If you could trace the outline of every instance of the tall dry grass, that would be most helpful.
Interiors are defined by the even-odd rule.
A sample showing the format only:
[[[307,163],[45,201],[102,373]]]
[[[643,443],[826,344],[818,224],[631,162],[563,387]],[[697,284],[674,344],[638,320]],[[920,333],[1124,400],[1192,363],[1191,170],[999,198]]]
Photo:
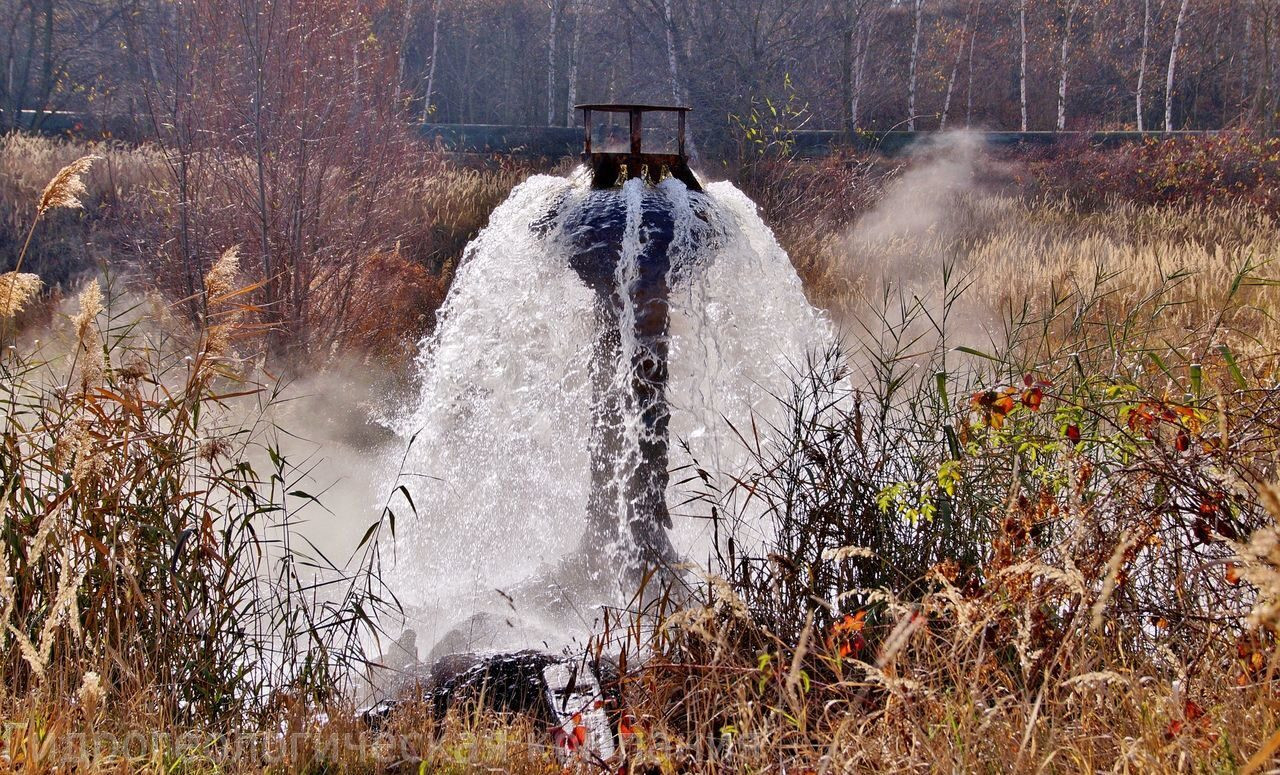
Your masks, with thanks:
[[[0,247],[0,267],[12,268],[29,235],[25,272],[42,278],[47,304],[32,304],[18,320],[18,326],[48,323],[54,306],[83,276],[109,268],[134,290],[159,293],[175,303],[174,312],[194,325],[202,313],[199,301],[205,296],[202,279],[227,244],[243,244],[242,278],[258,288],[243,300],[257,304],[265,282],[257,232],[245,224],[242,177],[251,173],[246,161],[209,149],[192,158],[206,169],[220,172],[192,182],[185,201],[173,181],[172,161],[159,146],[72,142],[14,134],[0,138]],[[299,359],[320,367],[333,358],[372,358],[396,368],[411,360],[415,344],[432,326],[464,247],[487,222],[489,214],[537,165],[520,163],[470,164],[456,161],[432,149],[408,143],[374,182],[377,193],[369,207],[354,208],[334,191],[341,175],[373,174],[369,171],[329,170],[323,207],[305,216],[310,229],[301,262],[306,271],[288,281],[299,305],[292,324]],[[54,212],[33,230],[43,187],[62,167],[89,153],[103,157],[85,177],[84,210]],[[262,349],[271,331],[284,325],[258,307]]]
[[[1272,218],[1245,203],[1084,205],[1065,198],[968,191],[922,228],[873,228],[868,216],[895,178],[865,166],[837,164],[793,175],[763,200],[767,214],[790,213],[778,230],[814,298],[847,334],[844,351],[821,354],[784,401],[789,420],[758,447],[752,469],[711,479],[692,493],[717,531],[717,567],[639,610],[612,612],[594,647],[620,657],[625,760],[613,763],[629,772],[756,771],[1262,771],[1280,746],[1276,639],[1280,601],[1280,516],[1275,486],[1280,459]],[[191,745],[149,745],[136,757],[117,745],[82,770],[224,771],[262,766],[263,752],[225,749],[223,731],[287,727],[294,749],[271,760],[277,770],[561,771],[544,732],[521,719],[463,712],[439,723],[411,709],[376,733],[356,724],[332,681],[361,657],[346,647],[369,586],[334,601],[268,561],[282,558],[290,503],[300,498],[276,449],[270,472],[256,471],[244,446],[262,437],[223,422],[228,394],[244,391],[241,354],[252,349],[258,318],[235,305],[237,289],[255,281],[226,253],[203,282],[210,308],[186,342],[140,338],[118,327],[114,294],[88,295],[68,331],[73,362],[6,354],[5,559],[17,572],[1,667],[13,687],[0,706],[19,725],[6,750],[29,772],[51,771],[62,745],[87,728],[121,736],[138,725],[196,734]],[[449,169],[406,187],[417,213],[451,207],[449,240],[483,223],[482,209],[523,171],[487,176]],[[370,264],[405,262],[440,277],[431,257],[410,252],[443,239],[381,252]],[[762,509],[772,520],[766,544],[743,533]],[[386,292],[378,270],[360,280],[359,299]],[[361,336],[378,337],[382,319],[371,305]],[[269,676],[236,668],[256,659],[281,667]]]
[[[204,279],[206,311],[193,337],[175,336],[152,321],[167,314],[165,301],[149,311],[93,278],[78,292],[77,311],[42,333],[43,345],[13,338],[12,315],[0,321],[5,346],[0,353],[0,680],[0,706],[38,731],[21,753],[7,737],[0,744],[6,763],[36,755],[53,743],[47,733],[73,723],[81,732],[104,716],[118,728],[144,720],[162,730],[189,729],[207,733],[261,729],[291,708],[323,702],[340,694],[345,680],[363,667],[365,639],[377,631],[372,619],[390,602],[378,583],[377,522],[349,563],[331,561],[300,538],[295,525],[299,507],[316,499],[300,485],[304,474],[281,453],[276,430],[260,420],[275,399],[270,388],[252,382],[237,349],[257,336],[254,309],[242,301],[253,289],[241,283],[237,251],[226,250]],[[39,214],[77,205],[89,159],[68,164],[43,191]],[[258,413],[243,411],[252,399],[262,403]],[[30,762],[30,772],[53,765]]]
[[[783,400],[789,418],[752,445],[753,469],[711,482],[698,491],[717,530],[715,576],[682,592],[694,602],[663,610],[628,612],[602,637],[601,648],[627,651],[632,666],[623,689],[634,717],[631,764],[660,770],[739,771],[1263,771],[1280,747],[1280,706],[1276,694],[1277,469],[1280,465],[1273,219],[1248,202],[1086,205],[1065,198],[1019,197],[968,188],[953,192],[922,227],[869,208],[840,219],[821,206],[812,232],[792,223],[781,229],[812,298],[829,309],[845,336],[844,349],[821,357]],[[892,180],[855,177],[838,184],[892,187]],[[770,525],[763,547],[754,531],[761,511]]]

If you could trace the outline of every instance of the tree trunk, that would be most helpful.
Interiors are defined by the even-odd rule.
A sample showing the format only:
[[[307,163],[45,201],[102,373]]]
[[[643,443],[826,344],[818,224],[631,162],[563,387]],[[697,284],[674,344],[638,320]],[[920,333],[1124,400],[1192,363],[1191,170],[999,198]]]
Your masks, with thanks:
[[[965,34],[971,25],[975,9],[975,4],[971,2],[969,8],[969,12],[966,17],[950,76],[945,94],[944,103],[941,115],[939,129],[945,130],[948,119],[949,111],[959,68],[965,51]]]
[[[917,78],[922,20],[922,12],[924,0],[914,0],[914,16],[913,35],[909,73],[908,96],[908,116],[907,127],[908,131],[915,131],[916,103]]]
[[[55,10],[53,0],[44,0],[43,13],[41,79],[36,101],[32,106],[33,112],[30,126],[34,130],[40,130],[53,93],[55,79],[54,74],[54,55],[53,50]]]
[[[1026,23],[1027,0],[1019,0],[1020,51],[1019,85],[1020,93],[1020,109],[1021,119],[1020,128],[1022,132],[1028,131],[1027,88],[1027,46]]]
[[[855,37],[856,29],[851,9],[846,8],[842,18],[841,41],[841,50],[840,87],[842,120],[846,131],[853,131],[854,125],[851,114],[853,101],[853,77],[856,43]]]
[[[682,104],[682,90],[680,82],[674,31],[674,20],[671,5],[671,0],[664,0],[663,12],[664,16],[664,29],[667,52],[670,82],[670,90],[675,104]]]
[[[558,23],[561,9],[561,0],[551,0],[547,61],[547,115],[546,126],[555,126],[555,93],[556,81],[555,77],[556,65]]]
[[[571,127],[575,125],[577,96],[577,88],[581,34],[584,23],[583,14],[585,7],[585,0],[579,0],[572,4],[574,29],[570,52],[570,57],[568,75],[568,94],[566,102],[566,126]]]
[[[975,22],[970,31],[970,36],[967,68],[966,113],[965,125],[966,129],[971,127],[973,107],[973,77],[974,73],[973,64],[974,50],[976,43],[977,25]],[[978,0],[977,7],[980,8],[982,0]]]
[[[1062,132],[1066,127],[1066,106],[1068,75],[1070,37],[1074,14],[1079,0],[1072,0],[1067,6],[1066,15],[1060,53],[1060,77],[1058,93],[1057,131]]]
[[[433,110],[432,101],[434,93],[434,82],[436,72],[440,24],[440,10],[441,0],[434,0],[433,5],[433,25],[431,55],[424,97],[424,106],[423,110],[424,122],[429,118]]]
[[[1252,13],[1246,11],[1243,38],[1240,87],[1242,117],[1246,123],[1252,123],[1253,116],[1251,108],[1250,89],[1250,75],[1252,39]]]
[[[857,129],[860,119],[860,104],[865,76],[865,66],[872,38],[875,16],[870,16],[866,21],[860,33],[856,55],[856,63],[853,75],[852,100],[850,107],[850,117],[853,128]]]
[[[267,143],[265,106],[267,69],[266,52],[272,45],[263,29],[264,12],[255,2],[247,3],[242,18],[244,41],[247,46],[254,75],[252,106],[253,158],[256,172],[255,206],[258,222],[260,259],[263,276],[264,306],[269,326],[267,333],[268,358],[273,358],[283,354],[284,334],[280,326],[287,318],[287,310],[282,308],[282,274],[274,259],[270,238],[272,216],[267,195],[268,160],[271,153]]]
[[[1136,123],[1137,131],[1144,132],[1143,98],[1150,30],[1150,0],[1143,0],[1143,17],[1142,40],[1140,48],[1140,56],[1135,101]]]
[[[408,40],[412,26],[412,16],[415,0],[404,0],[404,11],[402,21],[399,48],[397,55],[397,76],[394,88],[393,100],[397,105],[400,103],[405,74],[406,60],[406,52],[408,45]]]
[[[683,88],[680,81],[675,34],[675,25],[671,0],[664,0],[663,8],[665,32],[670,78],[670,87],[674,104],[683,105],[686,101]],[[692,129],[689,127],[686,142],[686,150],[689,157],[696,159],[697,155],[694,143]]]
[[[11,91],[14,107],[14,114],[15,126],[23,124],[22,112],[27,106],[28,93],[30,86],[31,71],[35,50],[37,30],[37,13],[34,3],[28,3],[28,21],[25,54],[21,74],[12,85]]]
[[[1190,0],[1181,0],[1179,11],[1175,25],[1174,37],[1169,58],[1166,79],[1165,114],[1164,131],[1171,133],[1173,124],[1173,92],[1178,52],[1180,47],[1184,22]]]

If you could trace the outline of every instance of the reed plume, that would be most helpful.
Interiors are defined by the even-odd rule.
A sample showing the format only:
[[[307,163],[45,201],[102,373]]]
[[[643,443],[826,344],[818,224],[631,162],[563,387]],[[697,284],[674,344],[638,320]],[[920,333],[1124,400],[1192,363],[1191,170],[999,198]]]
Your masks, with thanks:
[[[81,389],[86,392],[100,384],[104,369],[101,339],[96,328],[96,318],[104,310],[100,286],[96,280],[89,283],[82,292],[79,298],[79,312],[72,319],[76,329],[77,347],[74,358],[82,359],[81,370]]]
[[[75,209],[84,208],[80,199],[87,191],[82,178],[100,156],[91,154],[80,158],[59,170],[45,187],[38,202],[36,214],[17,259],[14,271],[0,276],[0,320],[13,317],[38,290],[40,286],[39,278],[34,275],[19,274],[37,224],[48,211],[61,207]]]
[[[235,279],[239,271],[239,246],[232,246],[222,254],[204,278],[207,310],[206,315],[206,334],[205,353],[211,360],[227,356],[231,350],[230,344],[231,334],[240,315],[232,310],[219,315],[219,308],[225,306],[226,298],[235,290]]]
[[[88,172],[94,162],[100,160],[101,156],[91,154],[80,158],[62,168],[48,183],[42,193],[37,208],[37,220],[51,210],[58,208],[83,209],[83,204],[80,197],[87,193],[82,177]]]
[[[38,292],[42,286],[42,282],[36,274],[20,273],[16,271],[0,274],[0,319],[15,317]]]
[[[77,691],[77,697],[86,718],[93,718],[101,704],[105,694],[101,681],[100,675],[94,671],[88,671],[83,674],[81,685]]]
[[[206,275],[204,279],[207,299],[212,303],[216,303],[234,288],[234,279],[239,270],[239,259],[240,247],[236,245],[225,250]]]

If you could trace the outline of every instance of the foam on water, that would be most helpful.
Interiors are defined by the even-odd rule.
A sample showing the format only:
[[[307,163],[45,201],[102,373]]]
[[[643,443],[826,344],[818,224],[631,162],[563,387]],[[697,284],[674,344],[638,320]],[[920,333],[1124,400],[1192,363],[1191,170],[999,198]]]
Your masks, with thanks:
[[[627,219],[615,272],[617,288],[632,289],[647,236],[640,227],[642,206],[657,201],[671,212],[669,346],[670,469],[685,467],[693,456],[704,469],[730,474],[745,464],[746,454],[728,426],[765,428],[778,415],[773,395],[787,391],[790,376],[812,351],[831,343],[831,326],[808,304],[789,260],[746,196],[728,183],[711,184],[702,195],[668,179],[653,193],[636,179],[617,192],[590,191],[581,172],[571,179],[537,176],[522,184],[491,216],[489,226],[469,245],[434,334],[421,344],[419,399],[395,423],[408,448],[400,481],[414,496],[416,519],[401,507],[390,580],[423,644],[439,642],[438,650],[556,646],[589,633],[599,605],[621,603],[622,585],[606,571],[627,563],[627,489],[616,486],[617,526],[610,546],[582,546],[591,487],[592,361],[598,356],[596,295],[569,266],[575,238],[573,214],[607,196],[622,197]],[[666,495],[673,517],[672,541],[680,556],[695,562],[706,557],[710,528],[704,511],[674,508],[685,499],[676,475]],[[610,389],[627,395],[636,347],[636,312],[623,292]],[[645,406],[621,399],[623,434],[614,467],[615,479],[638,463]]]

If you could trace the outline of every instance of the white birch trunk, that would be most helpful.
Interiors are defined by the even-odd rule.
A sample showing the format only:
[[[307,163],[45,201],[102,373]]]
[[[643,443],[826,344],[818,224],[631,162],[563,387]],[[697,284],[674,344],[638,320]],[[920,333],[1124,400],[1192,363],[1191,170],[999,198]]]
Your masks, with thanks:
[[[1144,14],[1142,36],[1135,102],[1136,120],[1136,127],[1139,132],[1144,131],[1143,99],[1150,31],[1150,0],[1143,0],[1143,10]]]
[[[1175,25],[1174,37],[1169,58],[1166,79],[1164,132],[1172,132],[1173,92],[1178,52],[1180,47],[1184,21],[1187,11],[1189,0],[1181,0],[1179,11]]]
[[[974,73],[973,66],[974,49],[976,44],[977,24],[975,23],[970,31],[969,52],[968,56],[967,71],[966,114],[965,125],[966,129],[971,127],[973,107],[973,77]],[[981,5],[981,0],[978,0],[976,11]]]
[[[922,21],[922,12],[924,0],[914,0],[914,14],[913,37],[909,73],[908,96],[908,116],[907,127],[908,131],[915,131],[917,77],[919,54],[919,49]]]
[[[1020,129],[1025,133],[1028,129],[1027,92],[1027,46],[1026,23],[1027,0],[1019,0],[1020,51],[1020,60],[1019,77],[1021,122]]]
[[[664,0],[664,28],[669,70],[671,95],[675,104],[682,104],[682,89],[679,78],[679,72],[674,31],[674,20],[671,5],[671,0]]]
[[[441,0],[434,0],[433,7],[433,20],[432,43],[429,67],[424,98],[424,120],[429,117],[432,111],[432,101],[434,93],[434,81],[436,72],[440,24],[440,12]]]
[[[555,73],[557,46],[557,36],[560,11],[560,0],[551,0],[550,13],[550,22],[547,58],[547,126],[553,126],[555,122],[555,88],[556,84]]]
[[[1060,76],[1058,92],[1057,119],[1056,127],[1059,132],[1065,131],[1066,121],[1066,106],[1069,57],[1069,47],[1072,24],[1077,5],[1077,0],[1073,0],[1067,6],[1064,29],[1060,52]]]
[[[416,0],[404,0],[404,8],[399,45],[396,82],[394,88],[393,100],[397,107],[400,103],[405,74],[406,60],[406,51],[412,24],[412,14]]]
[[[941,115],[939,129],[944,131],[946,128],[951,102],[959,68],[965,51],[965,34],[972,23],[972,18],[974,11],[974,6],[971,2],[969,9],[969,13],[966,17],[965,25],[960,36],[953,65],[945,94],[943,107]]]
[[[871,17],[867,20],[858,42],[858,46],[855,57],[855,69],[853,75],[852,102],[850,115],[852,125],[856,130],[860,117],[860,101],[862,94],[864,81],[866,60],[870,45],[875,18]]]
[[[580,0],[572,4],[574,27],[574,31],[570,51],[570,58],[568,74],[568,95],[566,103],[566,127],[575,126],[576,112],[578,71],[581,33],[584,22],[583,15],[585,0]]]
[[[675,25],[671,0],[664,0],[663,8],[665,33],[670,77],[670,86],[673,102],[677,105],[683,105],[686,101],[683,88],[680,80],[675,35]],[[688,155],[692,160],[697,158],[691,127],[687,127],[686,149]]]

